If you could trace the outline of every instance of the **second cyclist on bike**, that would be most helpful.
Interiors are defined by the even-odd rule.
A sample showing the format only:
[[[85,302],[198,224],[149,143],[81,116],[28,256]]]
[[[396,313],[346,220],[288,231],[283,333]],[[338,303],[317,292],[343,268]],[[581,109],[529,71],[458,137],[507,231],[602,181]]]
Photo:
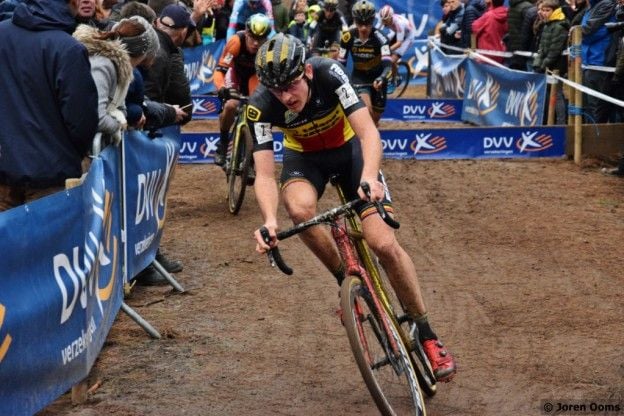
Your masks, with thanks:
[[[267,39],[271,31],[271,22],[265,14],[254,14],[247,21],[245,30],[237,32],[226,44],[215,70],[213,82],[219,92],[219,96],[224,102],[224,106],[219,116],[220,138],[214,159],[215,165],[224,166],[226,154],[229,142],[229,132],[234,120],[239,103],[237,99],[229,99],[233,92],[247,96],[251,94],[259,83],[254,67],[255,57],[259,48]]]
[[[352,12],[355,26],[346,31],[342,35],[338,60],[345,65],[350,52],[353,62],[352,79],[358,94],[368,109],[376,126],[385,108],[387,97],[385,88],[391,73],[392,66],[389,47],[387,38],[373,26],[375,15],[375,7],[373,3],[367,0],[359,0],[353,5]]]

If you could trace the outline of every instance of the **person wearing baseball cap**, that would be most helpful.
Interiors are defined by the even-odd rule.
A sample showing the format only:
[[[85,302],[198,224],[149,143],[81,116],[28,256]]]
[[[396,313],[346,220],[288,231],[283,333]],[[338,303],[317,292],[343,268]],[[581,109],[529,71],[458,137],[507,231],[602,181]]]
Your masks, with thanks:
[[[170,4],[163,9],[158,19],[161,24],[169,28],[173,29],[194,28],[195,24],[191,18],[191,14],[184,6],[177,4]]]

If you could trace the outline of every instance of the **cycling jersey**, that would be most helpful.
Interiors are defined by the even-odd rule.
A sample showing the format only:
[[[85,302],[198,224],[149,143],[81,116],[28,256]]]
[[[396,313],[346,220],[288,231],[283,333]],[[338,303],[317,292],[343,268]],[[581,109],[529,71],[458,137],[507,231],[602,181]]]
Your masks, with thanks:
[[[305,78],[305,82],[309,82],[311,94],[307,103],[300,113],[295,113],[289,110],[264,86],[260,85],[250,99],[246,114],[251,133],[254,139],[254,151],[263,150],[273,150],[272,126],[276,126],[284,131],[284,147],[299,152],[312,152],[341,147],[356,135],[346,117],[364,105],[355,92],[342,65],[332,59],[320,57],[312,57],[305,62],[312,65],[313,74],[312,81]]]
[[[328,41],[329,45],[339,42],[341,31],[346,30],[347,26],[346,22],[340,12],[337,9],[329,20],[324,12],[320,12],[318,20],[311,23],[309,28],[313,30],[313,38],[311,46],[312,49],[318,47],[324,47],[325,41]]]
[[[411,21],[402,15],[394,14],[392,18],[392,23],[388,26],[383,26],[380,21],[380,28],[383,28],[382,32],[385,28],[385,33],[389,40],[389,44],[392,45],[397,42],[402,42],[399,47],[392,51],[392,53],[401,56],[405,54],[410,46],[412,45],[416,36],[416,31]]]
[[[367,40],[363,41],[359,39],[357,28],[353,28],[342,33],[338,60],[345,65],[348,55],[350,51],[353,62],[353,68],[352,79],[354,84],[359,84],[372,83],[377,77],[381,76],[385,69],[388,72],[391,66],[390,49],[388,43],[388,39],[379,31],[373,28]]]
[[[238,89],[242,94],[247,95],[254,90],[258,82],[254,65],[256,53],[252,54],[247,50],[244,31],[240,31],[234,36],[228,40],[215,69],[213,82],[217,90],[224,86]]]

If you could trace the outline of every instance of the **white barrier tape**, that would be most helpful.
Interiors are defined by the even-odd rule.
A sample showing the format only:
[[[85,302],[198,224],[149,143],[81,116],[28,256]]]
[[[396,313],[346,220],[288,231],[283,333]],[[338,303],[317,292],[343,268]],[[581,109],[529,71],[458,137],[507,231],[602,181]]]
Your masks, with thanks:
[[[584,65],[584,63],[581,67],[583,68],[581,69],[586,69],[593,70],[597,71],[608,72],[612,73],[615,72],[615,67],[610,67],[591,65]]]
[[[446,49],[464,53],[469,53],[470,51],[474,51],[481,54],[486,55],[492,56],[511,57],[515,55],[522,56],[529,58],[536,56],[537,54],[533,52],[527,51],[518,51],[512,52],[498,51],[479,49],[462,48],[450,45],[445,44],[441,42],[435,37],[432,36],[428,38],[432,44],[438,46],[439,51],[441,46]]]
[[[619,106],[624,108],[624,101],[620,100],[614,98],[589,88],[582,85],[553,74],[548,75],[574,88],[579,90],[584,93]]]
[[[486,62],[499,68],[509,70],[507,71],[512,71],[511,69],[498,62],[491,59],[477,52],[473,51],[469,51],[469,58],[478,58],[478,59]]]

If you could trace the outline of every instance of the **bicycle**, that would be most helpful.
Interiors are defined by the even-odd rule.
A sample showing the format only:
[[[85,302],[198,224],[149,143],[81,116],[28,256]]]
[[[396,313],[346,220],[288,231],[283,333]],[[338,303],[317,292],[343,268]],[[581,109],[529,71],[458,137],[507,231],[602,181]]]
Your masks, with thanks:
[[[227,96],[219,96],[221,103],[221,109],[228,99],[235,99],[240,101],[236,114],[234,122],[228,134],[229,140],[224,169],[228,185],[228,209],[231,214],[237,215],[242,205],[245,195],[246,187],[253,185],[254,180],[253,167],[253,155],[252,157],[253,140],[247,123],[246,112],[249,97],[228,91]],[[216,92],[211,95],[219,95]]]
[[[412,77],[411,69],[408,63],[400,60],[393,65],[394,66],[390,80],[388,81],[387,92],[388,97],[393,98],[398,98],[402,96],[406,90]]]
[[[436,393],[437,387],[431,366],[418,339],[417,327],[405,312],[386,278],[381,275],[376,259],[363,238],[361,226],[354,209],[364,202],[360,199],[347,202],[334,176],[331,182],[336,188],[342,205],[326,211],[309,220],[277,233],[278,240],[283,240],[317,225],[325,224],[330,226],[333,237],[346,268],[346,277],[341,285],[340,292],[341,319],[345,328],[358,366],[366,384],[378,408],[383,415],[412,414],[419,416],[426,414],[422,392],[431,397]],[[277,247],[273,247],[267,254],[272,266],[276,265],[285,274],[290,275],[294,272],[284,261]],[[374,203],[379,214],[390,227],[398,228],[399,224],[387,214],[381,202]],[[259,230],[265,242],[270,242],[268,230],[263,227]],[[371,190],[365,182],[360,185],[368,196]]]

